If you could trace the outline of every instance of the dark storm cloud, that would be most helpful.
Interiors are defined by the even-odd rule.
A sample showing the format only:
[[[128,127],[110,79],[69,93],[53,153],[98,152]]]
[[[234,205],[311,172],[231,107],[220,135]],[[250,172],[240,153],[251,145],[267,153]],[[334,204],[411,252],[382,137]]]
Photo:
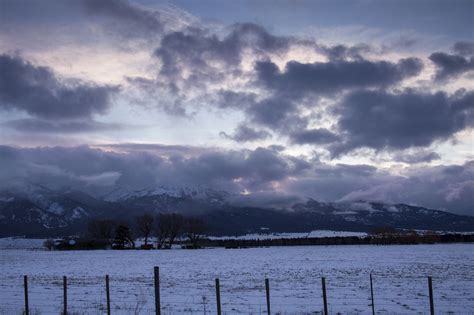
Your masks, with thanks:
[[[427,147],[437,140],[446,140],[457,132],[474,126],[474,92],[461,91],[450,96],[442,92],[433,94],[427,93],[421,93],[411,90],[393,94],[383,91],[356,91],[346,96],[338,107],[335,113],[339,116],[338,129],[347,136],[345,142],[337,144],[332,147],[332,152],[334,156],[362,147],[372,148],[376,150],[391,149],[406,149],[412,147]]]
[[[459,55],[456,55],[439,52],[437,52],[430,55],[429,59],[436,65],[437,69],[435,76],[435,80],[441,81],[457,77],[467,72],[474,70],[474,57],[470,57],[470,58]]]
[[[222,108],[226,108],[239,109],[243,110],[244,109],[254,105],[256,103],[256,99],[257,95],[254,93],[237,92],[229,90],[221,90],[217,92],[217,105]]]
[[[327,56],[330,61],[359,60],[363,60],[363,54],[370,51],[372,49],[367,45],[361,44],[354,46],[348,46],[340,44],[338,45],[326,47],[327,46],[322,46],[318,49]]]
[[[377,168],[373,166],[361,164],[357,165],[351,165],[339,163],[334,166],[325,165],[325,164],[316,165],[315,169],[315,173],[319,176],[326,177],[358,177],[360,178],[373,176],[377,174]]]
[[[299,115],[298,104],[286,96],[275,96],[263,100],[254,104],[246,109],[246,113],[250,120],[256,124],[264,126],[284,133],[299,129],[305,128],[308,123],[308,119]]]
[[[155,56],[161,59],[162,64],[160,74],[166,77],[173,79],[182,78],[183,72],[188,68],[191,72],[191,79],[202,80],[218,80],[223,75],[239,65],[241,61],[243,50],[248,47],[256,54],[264,54],[274,52],[283,52],[287,50],[289,46],[289,39],[284,37],[279,37],[269,34],[265,29],[258,25],[249,23],[232,25],[230,33],[221,39],[216,34],[209,34],[206,30],[195,28],[189,28],[184,31],[168,33],[162,40],[160,46],[155,52]],[[212,64],[217,62],[221,64],[220,67]]]
[[[109,124],[97,122],[92,120],[78,121],[52,121],[37,119],[21,119],[17,120],[13,120],[2,124],[4,126],[25,133],[60,133],[58,134],[67,133],[87,133],[111,130],[118,130],[123,128],[123,126],[116,124]]]
[[[463,74],[474,70],[474,42],[464,42],[462,41],[454,43],[453,48],[454,54],[450,54],[442,52],[436,52],[431,54],[429,58],[435,65],[437,69],[435,76],[435,80],[439,81],[443,81],[461,76]]]
[[[286,51],[291,41],[291,39],[287,37],[277,36],[271,34],[263,27],[259,25],[251,23],[239,23],[232,26],[232,32],[224,40],[224,42],[232,43],[232,42],[236,43],[238,48],[241,49],[249,47],[254,49],[258,52],[266,53],[267,52],[275,52]]]
[[[264,130],[259,130],[249,127],[245,125],[239,125],[231,135],[228,134],[224,132],[220,132],[220,135],[225,138],[233,140],[237,142],[250,142],[260,140],[264,140],[268,138],[271,138],[271,134],[268,131]]]
[[[290,134],[290,139],[292,143],[299,144],[329,144],[340,140],[339,136],[335,134],[327,129],[323,128],[319,128],[317,129],[310,129],[297,131]]]
[[[13,109],[27,112],[28,114],[45,119],[82,118],[89,118],[94,114],[102,114],[106,112],[110,106],[111,96],[119,88],[110,86],[100,86],[95,84],[82,82],[65,82],[56,77],[50,68],[33,65],[17,56],[10,56],[4,54],[0,56],[0,71],[2,74],[0,77],[0,108],[7,110]]]
[[[474,42],[468,42],[463,41],[459,42],[456,42],[453,47],[453,50],[458,54],[462,56],[470,56],[474,55]]]
[[[283,72],[280,72],[276,64],[269,62],[259,62],[255,65],[259,81],[266,87],[272,90],[288,93],[297,96],[306,93],[313,93],[326,95],[339,92],[345,89],[376,87],[386,87],[398,83],[407,78],[418,75],[423,67],[421,61],[415,58],[402,59],[397,63],[382,61],[371,62],[367,60],[345,61],[338,61],[323,63],[313,63],[307,64],[294,61],[288,62]]]

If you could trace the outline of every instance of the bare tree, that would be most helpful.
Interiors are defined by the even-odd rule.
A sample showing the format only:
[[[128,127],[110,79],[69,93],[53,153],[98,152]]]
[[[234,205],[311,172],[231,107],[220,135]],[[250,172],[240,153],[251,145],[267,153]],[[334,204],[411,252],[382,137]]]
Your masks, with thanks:
[[[113,237],[114,236],[115,222],[111,220],[94,220],[89,222],[88,229],[88,233],[89,237],[93,238],[93,239],[105,241],[110,242],[110,241]]]
[[[169,232],[168,243],[167,248],[171,248],[177,236],[179,236],[184,224],[184,220],[183,216],[179,214],[174,213],[169,215]]]
[[[161,213],[157,218],[156,230],[157,242],[157,248],[171,248],[174,243],[176,239],[180,234],[183,228],[184,224],[184,219],[182,215],[176,213],[166,214]]]
[[[148,239],[153,229],[154,218],[152,215],[148,214],[144,214],[142,215],[137,217],[136,220],[138,228],[138,229],[143,236],[144,236],[144,240],[145,244],[144,243],[145,249],[148,245]]]
[[[157,247],[159,249],[163,248],[164,244],[169,236],[170,232],[169,215],[160,213],[156,219],[156,227]]]
[[[199,248],[199,242],[202,238],[207,228],[205,223],[202,219],[196,218],[191,217],[186,220],[186,235],[188,239],[192,245],[193,248]]]

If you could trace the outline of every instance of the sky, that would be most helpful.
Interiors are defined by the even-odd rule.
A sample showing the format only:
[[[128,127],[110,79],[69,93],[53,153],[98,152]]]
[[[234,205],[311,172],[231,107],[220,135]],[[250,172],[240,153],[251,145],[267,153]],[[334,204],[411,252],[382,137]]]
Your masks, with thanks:
[[[57,188],[68,187],[98,193],[120,186],[135,189],[157,186],[197,186],[230,191],[261,204],[278,202],[282,205],[309,198],[325,201],[373,200],[396,203],[400,202],[474,215],[474,2],[461,0],[404,0],[302,1],[296,0],[258,1],[46,0],[0,0],[0,188],[4,189],[27,180]]]

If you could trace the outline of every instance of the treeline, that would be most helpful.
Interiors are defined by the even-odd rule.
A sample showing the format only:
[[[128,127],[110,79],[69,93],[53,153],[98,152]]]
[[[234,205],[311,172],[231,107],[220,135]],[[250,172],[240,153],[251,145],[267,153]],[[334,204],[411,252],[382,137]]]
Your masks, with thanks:
[[[205,236],[207,225],[202,219],[194,217],[185,217],[176,213],[162,213],[156,216],[146,214],[136,217],[133,223],[120,222],[112,220],[94,220],[89,223],[86,231],[81,236],[66,238],[59,240],[46,240],[43,245],[49,249],[67,250],[72,249],[168,249],[179,243],[182,248],[194,249],[204,247],[244,248],[251,247],[287,246],[324,245],[400,245],[474,242],[474,234],[464,234],[456,233],[442,234],[428,231],[420,233],[413,230],[400,230],[387,226],[376,227],[365,237],[339,237],[264,239],[210,239]],[[138,238],[143,238],[143,244],[137,247],[134,241]]]
[[[144,214],[135,218],[135,222],[131,224],[126,222],[120,222],[106,219],[90,221],[86,231],[80,237],[75,237],[65,238],[61,240],[46,240],[44,246],[51,250],[52,249],[65,250],[72,249],[170,249],[175,244],[177,239],[184,239],[182,246],[186,248],[200,248],[202,240],[207,229],[205,222],[199,218],[193,217],[185,217],[176,213],[162,213],[156,216],[149,214]],[[144,238],[144,243],[137,247],[135,242],[136,238]]]
[[[211,240],[207,239],[203,244],[205,246],[214,247],[237,248],[259,247],[280,246],[295,246],[318,245],[407,245],[424,244],[447,243],[453,243],[474,242],[474,235],[454,234],[425,234],[411,233],[409,234],[371,235],[366,237],[333,237],[311,238],[296,238],[274,239],[267,239],[261,240],[257,239],[247,240],[230,239],[222,240]]]

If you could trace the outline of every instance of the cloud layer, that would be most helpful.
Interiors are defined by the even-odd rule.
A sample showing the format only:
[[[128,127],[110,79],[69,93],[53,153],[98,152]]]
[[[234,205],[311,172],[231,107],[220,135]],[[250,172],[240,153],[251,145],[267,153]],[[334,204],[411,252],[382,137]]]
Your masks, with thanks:
[[[3,189],[23,179],[32,182],[47,183],[54,187],[66,187],[85,190],[97,194],[104,193],[118,186],[138,189],[160,185],[168,186],[173,185],[204,186],[220,190],[224,189],[236,193],[250,193],[257,199],[261,195],[267,198],[289,198],[293,200],[301,200],[309,197],[324,200],[382,200],[388,202],[405,202],[430,206],[468,214],[472,209],[474,187],[472,179],[474,172],[474,160],[461,165],[453,165],[433,167],[411,167],[403,176],[391,174],[368,165],[327,164],[312,160],[288,156],[273,148],[259,148],[252,150],[215,151],[203,148],[168,148],[164,146],[148,147],[146,152],[143,147],[125,146],[129,151],[120,153],[95,149],[85,146],[67,148],[63,147],[53,147],[27,149],[1,146],[0,151],[1,162],[4,167],[0,172],[0,181]]]

